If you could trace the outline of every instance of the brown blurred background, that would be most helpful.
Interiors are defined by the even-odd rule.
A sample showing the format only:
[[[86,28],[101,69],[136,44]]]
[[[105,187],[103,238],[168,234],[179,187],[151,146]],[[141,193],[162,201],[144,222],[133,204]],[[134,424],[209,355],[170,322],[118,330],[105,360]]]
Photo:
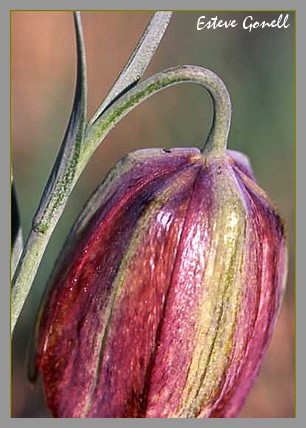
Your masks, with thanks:
[[[145,76],[177,64],[192,64],[205,66],[219,74],[228,86],[233,104],[233,120],[229,143],[229,148],[245,152],[250,158],[259,183],[270,195],[278,207],[287,224],[289,238],[290,258],[287,289],[280,317],[269,350],[258,379],[249,396],[241,414],[243,418],[267,417],[294,418],[294,194],[295,118],[294,109],[295,67],[294,13],[290,13],[288,29],[255,29],[250,33],[242,28],[242,21],[249,14],[259,21],[278,18],[279,13],[265,12],[203,12],[176,12],[163,40]],[[12,143],[12,158],[24,236],[28,234],[33,213],[36,208],[64,133],[71,107],[75,80],[75,54],[73,21],[71,12],[16,12],[11,13]],[[13,344],[12,365],[12,417],[49,417],[40,384],[33,391],[26,381],[26,356],[33,320],[48,276],[67,233],[82,205],[113,164],[127,152],[146,147],[201,146],[209,129],[211,117],[210,97],[201,89],[193,85],[180,85],[166,90],[147,101],[126,117],[108,137],[92,158],[76,188],[47,250],[35,283],[17,328]],[[151,15],[146,12],[84,12],[82,15],[88,64],[89,116],[92,116],[126,62]],[[237,28],[196,31],[197,17],[205,14],[206,20],[217,15],[219,19],[236,19],[240,24]]]

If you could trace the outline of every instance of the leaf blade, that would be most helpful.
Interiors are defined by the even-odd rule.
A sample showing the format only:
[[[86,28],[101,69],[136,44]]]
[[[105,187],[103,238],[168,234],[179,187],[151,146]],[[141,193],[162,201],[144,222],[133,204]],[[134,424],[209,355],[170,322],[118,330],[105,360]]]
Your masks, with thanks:
[[[31,230],[26,242],[12,281],[11,306],[11,332],[13,332],[32,285],[48,242],[63,211],[74,186],[79,176],[79,166],[82,146],[86,125],[87,87],[85,50],[80,16],[80,12],[74,12],[74,20],[76,37],[77,57],[77,75],[73,107],[65,135],[36,212],[34,216]]]
[[[88,124],[94,123],[103,113],[118,97],[136,84],[144,73],[156,51],[170,22],[173,12],[166,11],[168,12],[156,12],[153,16],[128,61],[112,88]]]
[[[23,241],[22,230],[20,222],[19,208],[18,206],[16,188],[12,179],[11,186],[11,277],[13,277],[15,271],[23,249]]]
[[[80,12],[74,12],[74,18],[76,38],[77,56],[77,74],[75,91],[72,111],[70,117],[63,141],[60,148],[54,165],[48,180],[48,182],[40,202],[39,208],[35,216],[34,221],[35,228],[44,230],[47,226],[49,222],[53,220],[53,216],[59,205],[65,205],[64,201],[70,193],[67,187],[73,188],[73,182],[80,155],[80,149],[84,136],[86,125],[87,103],[87,89],[86,66],[85,49],[80,16]]]

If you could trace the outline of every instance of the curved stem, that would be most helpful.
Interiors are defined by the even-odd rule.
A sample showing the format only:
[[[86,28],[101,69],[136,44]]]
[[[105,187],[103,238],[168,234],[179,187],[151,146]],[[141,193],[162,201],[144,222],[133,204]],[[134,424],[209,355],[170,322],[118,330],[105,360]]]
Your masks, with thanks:
[[[146,80],[123,96],[108,109],[104,113],[92,126],[88,128],[85,137],[85,143],[83,147],[84,157],[90,156],[100,143],[115,125],[127,114],[143,101],[161,90],[179,83],[195,83],[200,85],[207,89],[211,96],[213,101],[213,119],[211,128],[207,139],[202,150],[204,154],[218,156],[223,154],[226,149],[231,120],[231,107],[230,96],[224,83],[216,74],[209,70],[198,66],[189,66],[185,65],[172,68],[156,74]]]
[[[83,140],[78,146],[78,159],[72,158],[74,175],[70,178],[69,187],[63,188],[59,178],[54,180],[53,189],[60,188],[61,204],[52,204],[52,210],[38,210],[39,215],[35,217],[33,227],[25,246],[24,251],[13,280],[12,297],[12,317],[11,327],[13,331],[34,279],[45,249],[59,219],[63,212],[69,197],[82,172],[96,149],[116,124],[140,103],[156,93],[167,87],[181,83],[196,83],[208,90],[212,98],[214,115],[210,132],[202,151],[207,156],[223,156],[226,148],[231,118],[231,106],[229,94],[222,80],[214,73],[201,67],[193,66],[180,66],[155,74],[123,95],[108,108],[102,114],[93,124],[87,126]]]

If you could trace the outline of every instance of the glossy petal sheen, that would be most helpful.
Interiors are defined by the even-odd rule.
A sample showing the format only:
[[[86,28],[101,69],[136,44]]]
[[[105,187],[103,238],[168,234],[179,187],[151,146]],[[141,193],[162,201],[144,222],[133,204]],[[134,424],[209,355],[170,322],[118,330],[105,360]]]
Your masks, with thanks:
[[[258,371],[268,344],[279,308],[286,275],[286,248],[282,223],[267,196],[257,185],[247,159],[244,155],[228,151],[223,158],[204,158],[197,149],[173,149],[169,152],[157,149],[136,151],[116,165],[102,186],[91,199],[74,228],[63,250],[42,308],[37,333],[35,369],[42,373],[47,403],[55,417],[96,417],[179,418],[236,417]]]

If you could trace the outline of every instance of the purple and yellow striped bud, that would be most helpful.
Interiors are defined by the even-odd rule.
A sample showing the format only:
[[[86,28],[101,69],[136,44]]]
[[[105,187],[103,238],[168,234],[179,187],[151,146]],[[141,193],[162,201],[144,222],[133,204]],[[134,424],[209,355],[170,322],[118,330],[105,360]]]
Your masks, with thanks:
[[[136,151],[117,164],[88,204],[69,237],[52,278],[52,284],[41,312],[36,347],[36,372],[41,371],[48,405],[55,417],[148,418],[193,418],[236,417],[260,367],[279,309],[286,277],[287,255],[283,224],[265,192],[258,187],[246,157],[236,152],[226,151],[223,156],[205,156],[196,148],[176,148],[171,150],[151,149]]]

